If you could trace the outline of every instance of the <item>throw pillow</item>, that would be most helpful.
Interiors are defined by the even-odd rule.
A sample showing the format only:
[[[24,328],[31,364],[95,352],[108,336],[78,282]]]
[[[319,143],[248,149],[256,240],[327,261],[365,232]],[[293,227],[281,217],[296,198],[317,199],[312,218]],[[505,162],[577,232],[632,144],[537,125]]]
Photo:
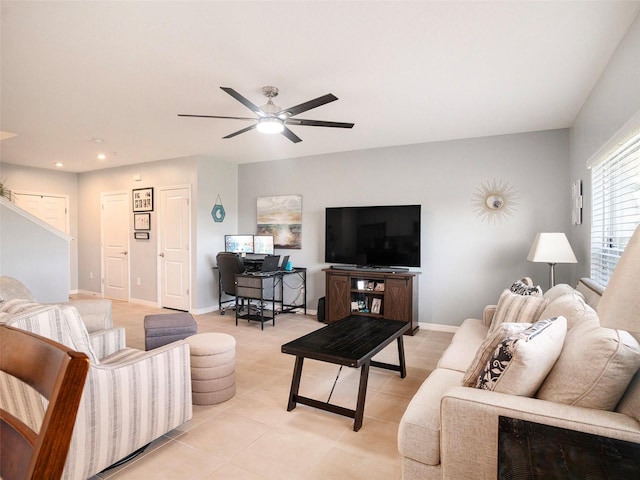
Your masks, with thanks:
[[[557,284],[549,289],[544,293],[544,297],[548,299],[550,303],[551,302],[563,295],[570,293],[573,293],[583,297],[582,294],[569,285],[567,284]]]
[[[640,345],[628,332],[601,327],[597,322],[581,322],[573,327],[567,335],[563,350],[556,364],[538,392],[537,397],[546,400],[589,408],[605,410],[613,410],[626,390],[632,378],[640,366]]]
[[[479,377],[477,387],[482,389],[515,395],[531,397],[535,394],[560,355],[566,333],[566,319],[560,317],[552,319],[541,320],[525,330],[507,337],[499,344],[494,353],[485,366]]]
[[[4,312],[12,315],[16,315],[25,311],[31,309],[35,307],[40,307],[43,305],[36,303],[34,303],[29,300],[23,299],[13,299],[5,302],[0,303],[0,312]]]
[[[474,359],[467,370],[463,381],[463,385],[469,387],[476,387],[480,374],[500,343],[507,337],[516,333],[519,333],[533,325],[529,323],[501,323],[494,332],[489,333],[477,351]]]
[[[594,320],[598,322],[598,316],[595,310],[586,303],[581,296],[576,291],[563,295],[550,302],[540,315],[541,320],[554,317],[563,316],[567,319],[567,330],[570,330],[575,325],[584,321]]]
[[[527,295],[542,296],[543,294],[542,290],[540,286],[535,286],[527,284],[521,280],[516,280],[518,281],[514,282],[510,288],[510,292],[520,295]]]
[[[491,323],[490,332],[492,332],[502,323],[513,323],[517,322],[532,323],[537,322],[542,312],[548,303],[548,300],[542,297],[527,295],[520,295],[513,293],[506,289],[501,295],[497,305],[496,310]]]

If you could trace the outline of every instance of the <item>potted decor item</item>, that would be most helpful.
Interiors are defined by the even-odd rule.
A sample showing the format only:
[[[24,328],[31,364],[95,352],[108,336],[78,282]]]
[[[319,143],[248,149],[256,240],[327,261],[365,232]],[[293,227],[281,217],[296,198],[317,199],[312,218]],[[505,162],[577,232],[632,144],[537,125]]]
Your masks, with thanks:
[[[0,180],[0,197],[2,197],[12,202],[14,201],[14,196],[12,192],[6,185],[6,180]]]

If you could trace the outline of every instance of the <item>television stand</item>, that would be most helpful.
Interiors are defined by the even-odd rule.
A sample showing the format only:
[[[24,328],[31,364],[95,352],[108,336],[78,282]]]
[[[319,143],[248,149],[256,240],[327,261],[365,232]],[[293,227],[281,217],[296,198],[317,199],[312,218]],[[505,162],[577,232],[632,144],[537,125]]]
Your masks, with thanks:
[[[326,298],[325,310],[327,323],[332,323],[352,315],[361,315],[376,318],[405,321],[411,325],[406,333],[413,335],[418,329],[418,281],[419,273],[391,267],[387,268],[346,266],[339,266],[324,269],[326,276]]]

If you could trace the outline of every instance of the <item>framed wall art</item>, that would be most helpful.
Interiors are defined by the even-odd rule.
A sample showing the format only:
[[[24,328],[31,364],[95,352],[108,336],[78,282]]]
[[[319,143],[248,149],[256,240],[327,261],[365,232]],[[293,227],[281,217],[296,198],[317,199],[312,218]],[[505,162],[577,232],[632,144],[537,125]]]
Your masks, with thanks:
[[[133,212],[142,212],[153,211],[153,204],[154,200],[153,196],[153,187],[149,187],[145,188],[137,189],[132,190]]]
[[[257,200],[257,235],[273,235],[275,248],[301,249],[302,205],[302,195],[282,195],[280,196],[259,197]]]
[[[134,213],[134,230],[150,230],[150,219],[151,213]]]

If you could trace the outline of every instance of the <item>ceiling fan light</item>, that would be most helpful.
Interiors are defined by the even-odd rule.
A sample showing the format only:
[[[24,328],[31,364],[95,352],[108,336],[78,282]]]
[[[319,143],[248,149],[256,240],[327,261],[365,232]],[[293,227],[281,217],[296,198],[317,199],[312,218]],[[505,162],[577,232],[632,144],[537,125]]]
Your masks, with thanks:
[[[257,130],[262,133],[269,134],[274,134],[281,133],[284,129],[284,124],[282,120],[276,117],[267,117],[259,119],[257,126]]]

